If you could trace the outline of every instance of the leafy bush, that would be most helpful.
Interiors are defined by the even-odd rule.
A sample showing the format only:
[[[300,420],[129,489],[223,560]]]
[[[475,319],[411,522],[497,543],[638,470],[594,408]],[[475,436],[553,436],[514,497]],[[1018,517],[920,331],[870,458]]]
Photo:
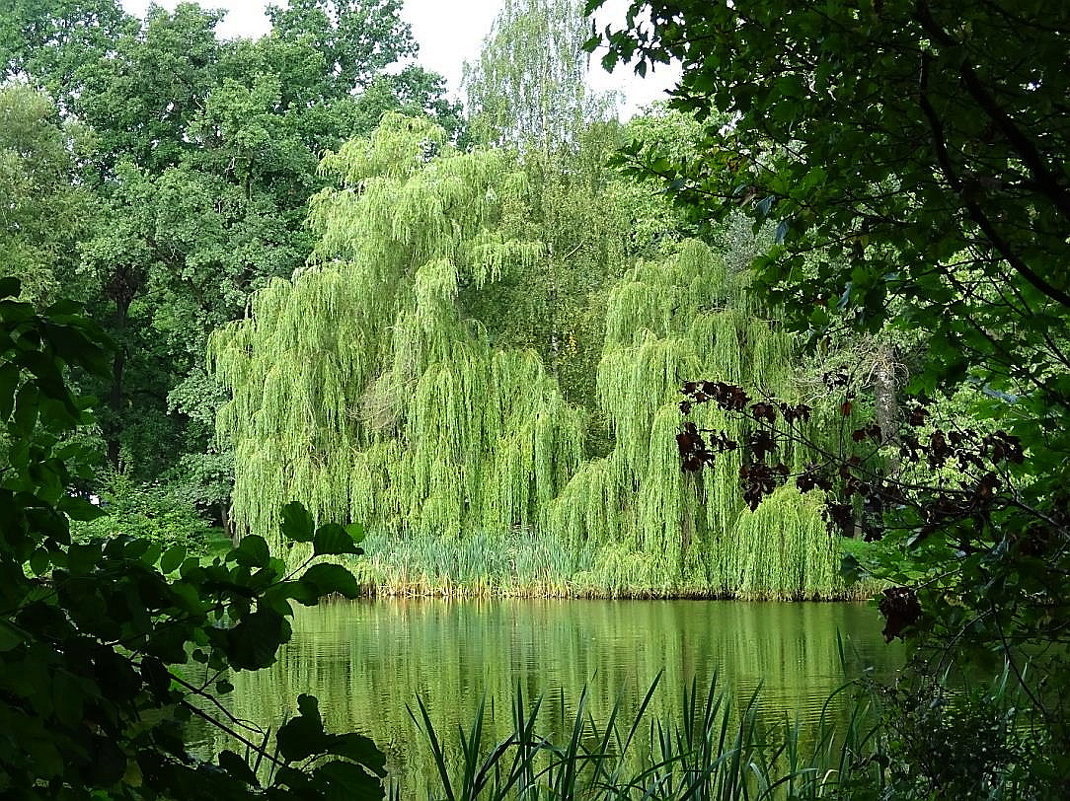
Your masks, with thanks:
[[[968,676],[934,678],[919,671],[905,674],[895,686],[870,685],[870,696],[880,709],[881,725],[873,750],[884,766],[885,793],[873,797],[905,799],[951,798],[988,799],[1047,799],[1058,784],[1058,765],[1053,763],[1052,743],[1048,734],[1028,724],[1030,705],[1014,679],[1010,662],[992,681],[980,682]],[[871,797],[859,789],[854,798]]]
[[[100,510],[66,492],[75,479],[68,460],[77,461],[77,447],[64,440],[73,427],[90,423],[85,401],[74,396],[66,383],[66,369],[74,366],[99,373],[107,371],[106,337],[71,304],[52,305],[42,317],[28,304],[18,302],[19,282],[0,278],[0,570],[0,797],[27,799],[233,799],[381,799],[385,758],[365,736],[326,733],[315,698],[303,694],[297,701],[300,714],[257,742],[242,734],[244,724],[230,716],[219,698],[232,690],[227,673],[269,667],[291,633],[292,602],[311,606],[330,594],[358,595],[356,580],[343,566],[323,562],[307,567],[315,556],[356,554],[359,531],[330,524],[316,528],[310,515],[297,503],[283,509],[281,530],[286,541],[311,543],[309,560],[291,572],[257,535],[212,560],[190,557],[182,544],[169,547],[125,535],[72,543],[69,521],[97,519]],[[208,763],[188,753],[182,724],[195,716],[230,734],[245,746],[245,756],[225,749]]]
[[[147,540],[165,547],[182,546],[192,555],[203,555],[226,548],[228,542],[221,529],[214,527],[196,512],[192,505],[185,503],[171,487],[158,484],[140,484],[121,474],[112,474],[107,479],[99,495],[103,516],[89,522],[79,522],[72,525],[72,535],[76,541],[122,536]]]

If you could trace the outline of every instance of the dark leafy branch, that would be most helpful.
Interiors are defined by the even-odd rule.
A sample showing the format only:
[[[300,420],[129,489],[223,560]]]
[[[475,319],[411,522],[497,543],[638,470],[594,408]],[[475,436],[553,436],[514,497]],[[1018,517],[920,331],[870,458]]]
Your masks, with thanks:
[[[30,305],[12,300],[19,292],[17,281],[0,280],[0,453],[6,469],[0,477],[0,633],[0,721],[6,734],[22,744],[19,749],[0,749],[0,794],[16,792],[29,799],[83,799],[106,793],[127,798],[309,799],[338,797],[383,798],[384,757],[368,739],[355,734],[328,734],[311,696],[298,698],[300,714],[258,744],[243,734],[218,698],[234,688],[222,675],[272,665],[280,646],[289,639],[293,602],[311,606],[330,594],[357,595],[356,579],[340,564],[316,563],[295,574],[271,555],[262,537],[248,537],[224,555],[207,560],[188,555],[182,546],[167,548],[131,536],[73,543],[68,519],[94,517],[100,511],[66,491],[86,454],[64,437],[74,428],[89,422],[84,402],[71,393],[65,377],[69,367],[107,371],[106,337],[71,305],[57,305],[40,316]],[[303,508],[293,503],[283,511],[283,535],[293,542],[310,543],[312,557],[359,554],[360,527],[316,526]],[[246,747],[248,759],[225,749],[210,764],[188,753],[181,727],[193,716],[201,718]],[[192,659],[216,679],[199,686],[183,677]],[[262,763],[273,766],[268,776],[255,773]],[[224,712],[222,719],[208,712],[202,704]]]
[[[994,516],[1011,509],[1023,512],[1061,541],[1066,535],[1066,521],[1026,505],[1006,468],[1022,465],[1027,457],[1019,438],[1001,430],[983,432],[970,428],[932,426],[930,403],[921,398],[907,405],[899,430],[886,432],[875,422],[864,423],[850,431],[852,444],[872,444],[868,451],[841,454],[819,443],[813,429],[813,410],[808,404],[790,404],[771,398],[755,400],[741,387],[723,382],[689,382],[682,387],[681,413],[689,416],[697,405],[711,403],[752,423],[751,430],[739,441],[723,431],[700,428],[693,421],[684,422],[676,438],[683,470],[696,473],[713,464],[720,454],[739,450],[744,456],[739,474],[742,498],[752,511],[777,489],[792,480],[799,493],[822,491],[825,517],[831,531],[868,542],[882,540],[891,530],[908,534],[911,548],[921,548],[934,534],[953,535],[953,547],[963,556],[985,552],[998,545],[992,528]],[[885,636],[897,636],[921,618],[921,605],[910,587],[889,588],[880,604],[888,621]],[[779,455],[788,443],[803,445],[812,458],[801,471],[793,472]],[[921,483],[910,477],[920,471],[948,475],[945,481]],[[844,396],[836,411],[845,419],[855,414],[853,397]],[[845,384],[841,376],[828,375],[825,382],[830,391]],[[888,470],[888,451],[896,455],[896,473]]]

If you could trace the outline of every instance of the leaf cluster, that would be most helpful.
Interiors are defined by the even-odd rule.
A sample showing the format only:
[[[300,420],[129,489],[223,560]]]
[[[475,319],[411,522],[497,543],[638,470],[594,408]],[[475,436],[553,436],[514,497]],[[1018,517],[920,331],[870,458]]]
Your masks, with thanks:
[[[383,756],[366,737],[326,734],[313,697],[299,698],[300,715],[278,729],[273,747],[268,736],[255,741],[217,698],[232,689],[227,677],[231,671],[260,669],[273,663],[280,646],[290,638],[293,602],[311,606],[330,594],[356,597],[359,587],[345,567],[324,562],[290,573],[281,559],[271,557],[264,539],[250,536],[226,554],[207,561],[190,555],[182,545],[169,546],[127,536],[72,542],[69,520],[98,516],[99,509],[67,493],[73,475],[66,465],[79,455],[61,437],[74,426],[87,422],[86,403],[71,393],[64,373],[70,368],[106,370],[104,333],[70,305],[54,306],[41,316],[29,305],[9,299],[20,291],[16,281],[0,281],[0,417],[4,423],[0,500],[0,747],[0,792],[24,798],[73,799],[106,796],[126,798],[329,798],[345,789],[356,798],[382,798]],[[287,506],[283,536],[313,545],[314,556],[359,554],[360,527],[316,526],[301,506]],[[224,750],[213,765],[188,753],[182,725],[193,717],[204,719],[245,745],[246,757]]]

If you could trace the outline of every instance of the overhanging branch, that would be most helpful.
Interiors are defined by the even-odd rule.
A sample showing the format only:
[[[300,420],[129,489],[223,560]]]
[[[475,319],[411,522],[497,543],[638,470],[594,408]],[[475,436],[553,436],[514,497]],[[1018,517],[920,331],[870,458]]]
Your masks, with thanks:
[[[923,52],[919,85],[919,104],[931,130],[936,159],[941,171],[951,188],[962,202],[970,218],[981,230],[988,240],[1013,269],[1043,294],[1065,306],[1070,308],[1070,294],[1051,284],[1029,267],[1000,233],[976,200],[969,199],[963,191],[962,181],[956,173],[947,146],[943,123],[929,99],[928,92],[929,67],[932,59],[931,54]]]

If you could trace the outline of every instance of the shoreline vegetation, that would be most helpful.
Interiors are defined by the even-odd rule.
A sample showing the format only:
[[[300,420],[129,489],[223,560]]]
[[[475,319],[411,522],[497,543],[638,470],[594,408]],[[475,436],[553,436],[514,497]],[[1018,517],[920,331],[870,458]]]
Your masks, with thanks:
[[[839,596],[791,597],[785,598],[753,597],[725,594],[713,594],[700,588],[623,587],[610,589],[572,584],[516,585],[503,586],[484,583],[474,584],[454,583],[449,580],[422,576],[405,581],[385,581],[381,583],[361,583],[362,598],[462,599],[495,598],[574,600],[686,600],[763,602],[778,603],[862,603],[872,601],[872,591],[848,590]]]
[[[647,554],[620,549],[573,553],[552,547],[553,538],[536,531],[513,531],[506,535],[479,533],[458,540],[421,535],[399,538],[370,533],[364,544],[366,555],[349,565],[365,593],[374,596],[431,597],[496,597],[586,599],[689,599],[763,601],[860,601],[872,599],[885,585],[869,579],[850,584],[838,578],[826,587],[807,584],[803,563],[776,574],[771,581],[756,563],[762,551],[751,551],[753,563],[730,573],[732,565],[713,571],[677,569]],[[779,568],[783,546],[769,533],[766,545]],[[836,559],[837,539],[825,533],[830,546],[828,561]],[[754,574],[766,581],[752,580]]]

